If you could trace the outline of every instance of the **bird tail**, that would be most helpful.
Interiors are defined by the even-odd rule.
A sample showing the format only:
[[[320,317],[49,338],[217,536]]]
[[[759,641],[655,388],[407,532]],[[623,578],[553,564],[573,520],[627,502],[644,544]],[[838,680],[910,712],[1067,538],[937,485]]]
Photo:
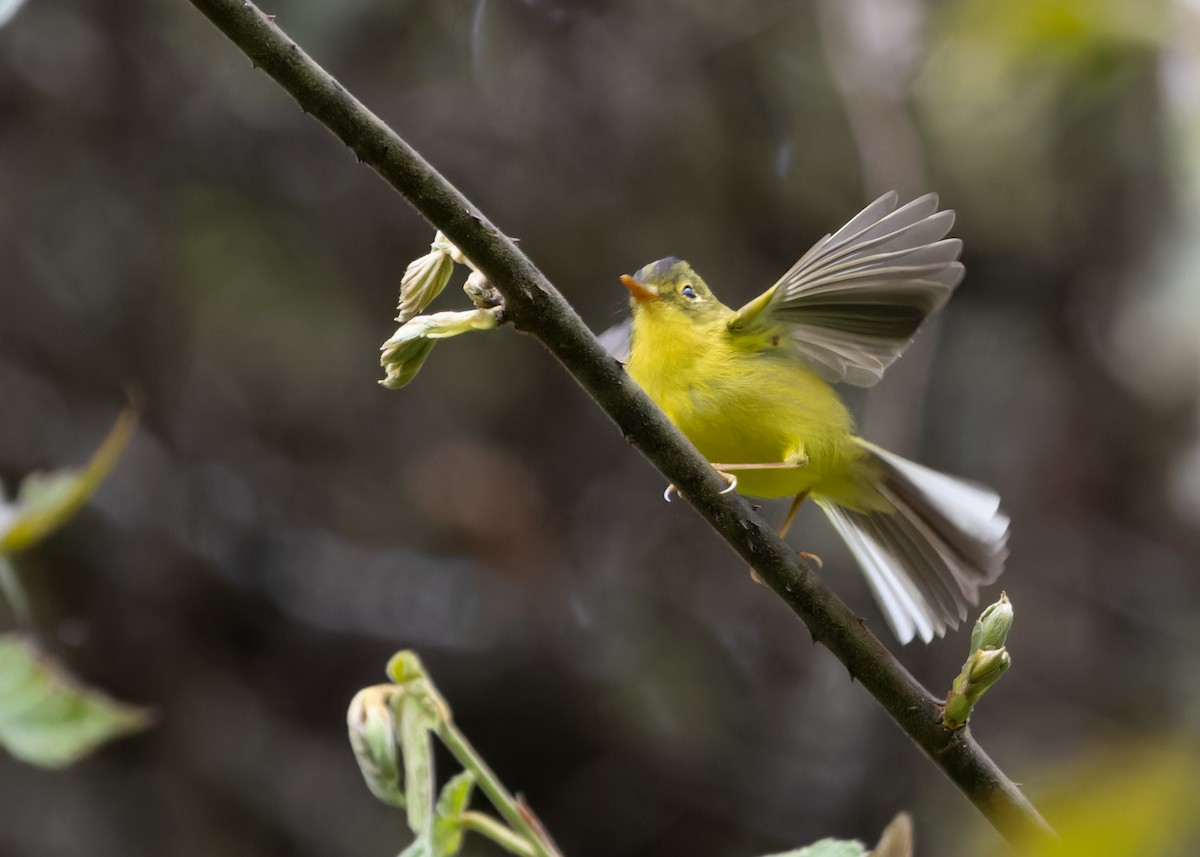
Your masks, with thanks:
[[[860,512],[822,499],[817,501],[860,564],[871,589],[896,637],[904,644],[919,636],[926,643],[967,619],[969,605],[977,604],[979,587],[993,582],[1003,569],[1010,520],[1000,509],[1000,496],[984,486],[944,474],[909,461],[858,438],[874,470],[872,486],[887,506]]]

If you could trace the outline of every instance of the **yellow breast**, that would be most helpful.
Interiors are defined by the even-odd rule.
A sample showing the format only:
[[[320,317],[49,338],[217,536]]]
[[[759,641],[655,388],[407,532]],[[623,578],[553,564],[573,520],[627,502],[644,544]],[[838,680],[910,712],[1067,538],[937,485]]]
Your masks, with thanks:
[[[668,313],[636,313],[629,373],[710,462],[718,463],[783,463],[807,459],[807,467],[791,470],[738,471],[739,493],[765,498],[795,495],[804,492],[852,504],[857,491],[854,467],[862,453],[852,439],[853,423],[850,414],[833,389],[783,347],[779,347],[768,338],[731,334],[722,320],[706,325],[681,324]]]

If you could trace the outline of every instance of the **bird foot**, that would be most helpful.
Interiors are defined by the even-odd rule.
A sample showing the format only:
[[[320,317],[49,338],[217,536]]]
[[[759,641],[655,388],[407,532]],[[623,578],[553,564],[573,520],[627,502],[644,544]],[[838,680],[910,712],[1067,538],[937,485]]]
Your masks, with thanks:
[[[723,495],[736,490],[738,483],[737,475],[721,470],[716,468],[716,473],[724,479],[729,485],[719,493]],[[672,496],[680,493],[676,485],[673,482],[666,487],[663,495],[664,499],[668,503],[672,501]]]

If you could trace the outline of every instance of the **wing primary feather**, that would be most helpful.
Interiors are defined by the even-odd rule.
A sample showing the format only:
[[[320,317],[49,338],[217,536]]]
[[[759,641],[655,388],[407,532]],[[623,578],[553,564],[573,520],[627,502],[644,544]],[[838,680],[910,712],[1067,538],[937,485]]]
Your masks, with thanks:
[[[962,241],[945,237],[955,220],[953,211],[937,211],[938,196],[929,193],[898,208],[894,191],[872,202],[839,230],[821,239],[767,292],[734,314],[728,324],[731,331],[773,333],[784,327],[793,353],[827,380],[869,387],[881,379],[887,367],[902,354],[927,317],[942,307],[965,273],[959,259]]]

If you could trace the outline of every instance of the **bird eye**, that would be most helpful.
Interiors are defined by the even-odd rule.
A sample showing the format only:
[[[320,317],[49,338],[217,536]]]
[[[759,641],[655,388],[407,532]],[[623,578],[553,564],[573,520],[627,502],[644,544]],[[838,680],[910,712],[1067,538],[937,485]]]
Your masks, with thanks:
[[[693,300],[697,299],[697,295],[691,284],[685,284],[680,291],[681,294],[689,299]]]

